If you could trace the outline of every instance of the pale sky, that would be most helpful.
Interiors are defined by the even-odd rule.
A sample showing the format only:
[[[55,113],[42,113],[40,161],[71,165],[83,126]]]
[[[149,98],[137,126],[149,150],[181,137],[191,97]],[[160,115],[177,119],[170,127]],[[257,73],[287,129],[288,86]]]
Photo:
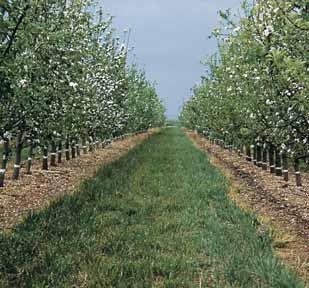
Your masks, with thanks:
[[[213,29],[219,26],[220,19],[218,13],[219,10],[224,10],[231,8],[235,11],[240,8],[241,0],[192,0],[188,1],[170,0],[99,0],[105,13],[108,13],[115,17],[112,25],[121,33],[125,28],[131,28],[130,46],[134,46],[134,50],[131,53],[141,67],[145,69],[148,79],[156,82],[159,96],[164,102],[167,109],[167,116],[175,118],[179,113],[183,101],[189,97],[191,88],[200,80],[200,76],[204,74],[205,68],[200,62],[208,55],[216,51],[216,43],[214,39],[207,39]]]

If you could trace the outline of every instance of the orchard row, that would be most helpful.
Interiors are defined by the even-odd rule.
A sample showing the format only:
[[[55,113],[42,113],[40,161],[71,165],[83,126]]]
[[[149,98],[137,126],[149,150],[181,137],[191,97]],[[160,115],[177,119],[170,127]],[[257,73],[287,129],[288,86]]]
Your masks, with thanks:
[[[207,75],[202,78],[202,82],[193,89],[194,94],[184,106],[181,117],[186,126],[197,130],[218,143],[246,150],[247,159],[251,160],[253,155],[259,166],[264,166],[268,162],[272,172],[278,171],[278,175],[282,175],[282,167],[286,180],[290,161],[293,161],[297,179],[297,184],[301,185],[299,169],[299,164],[309,158],[309,57],[308,49],[309,37],[309,5],[307,0],[258,0],[251,6],[244,3],[242,16],[238,17],[231,15],[230,11],[220,13],[224,23],[224,27],[214,30],[213,34],[218,40],[219,53],[209,58],[207,62],[209,69]]]
[[[29,148],[29,159],[31,160],[34,148],[39,147],[44,153],[45,164],[49,151],[53,156],[64,147],[67,151],[72,148],[89,145],[126,134],[147,129],[154,126],[160,126],[164,121],[164,108],[156,93],[154,86],[135,65],[129,66],[127,62],[128,47],[115,34],[111,24],[111,17],[106,17],[91,1],[81,0],[72,1],[54,0],[43,1],[27,0],[20,0],[8,1],[1,1],[0,12],[0,147],[4,152],[0,171],[0,185],[1,187],[7,169],[9,152],[15,150],[14,179],[19,178],[22,156],[22,152],[25,147]],[[128,33],[123,35],[128,39]]]

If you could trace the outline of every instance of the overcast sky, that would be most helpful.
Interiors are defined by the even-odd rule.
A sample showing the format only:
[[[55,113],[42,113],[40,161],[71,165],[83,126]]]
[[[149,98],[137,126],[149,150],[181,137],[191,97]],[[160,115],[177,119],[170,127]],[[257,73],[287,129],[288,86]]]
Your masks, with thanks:
[[[218,10],[232,8],[237,11],[240,6],[241,0],[129,0],[99,0],[103,7],[104,11],[114,16],[113,26],[120,32],[127,28],[131,28],[132,32],[130,42],[130,46],[134,46],[133,54],[136,60],[146,71],[148,79],[157,82],[157,90],[159,95],[163,100],[167,109],[167,116],[175,118],[179,113],[183,101],[189,97],[191,87],[200,80],[200,76],[204,74],[205,68],[200,62],[208,55],[216,51],[216,44],[214,40],[208,38],[212,30],[219,25],[219,21]]]

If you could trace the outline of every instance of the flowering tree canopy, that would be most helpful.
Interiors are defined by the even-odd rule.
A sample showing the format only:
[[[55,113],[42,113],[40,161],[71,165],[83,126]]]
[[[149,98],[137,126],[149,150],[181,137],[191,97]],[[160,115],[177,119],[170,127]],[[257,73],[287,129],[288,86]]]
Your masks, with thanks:
[[[134,67],[127,67],[127,47],[115,36],[111,23],[111,17],[103,17],[102,11],[95,11],[95,4],[87,0],[66,1],[60,0],[39,1],[31,0],[5,0],[0,2],[0,135],[0,141],[7,143],[12,135],[15,139],[17,155],[24,144],[31,145],[52,146],[53,151],[57,142],[66,141],[67,145],[107,138],[164,124],[164,108],[152,84],[145,79],[145,75]]]
[[[309,5],[307,0],[259,0],[252,6],[243,3],[244,15],[239,19],[234,20],[229,11],[220,13],[225,23],[224,28],[216,29],[213,33],[218,40],[219,53],[208,59],[209,73],[203,77],[200,85],[196,86],[192,97],[183,107],[181,117],[186,126],[197,129],[211,137],[223,140],[227,143],[238,146],[252,143],[271,146],[283,152],[289,153],[293,159],[301,159],[309,156],[309,92],[308,88],[309,80],[309,51],[308,47],[309,39]]]

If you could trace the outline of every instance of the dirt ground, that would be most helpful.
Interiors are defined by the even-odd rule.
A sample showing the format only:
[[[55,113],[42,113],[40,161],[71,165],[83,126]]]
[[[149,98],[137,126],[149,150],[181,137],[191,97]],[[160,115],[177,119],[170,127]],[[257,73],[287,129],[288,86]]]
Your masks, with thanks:
[[[22,220],[24,216],[32,211],[46,207],[52,201],[66,193],[71,193],[78,190],[80,183],[87,178],[94,176],[98,168],[117,159],[148,137],[151,134],[157,132],[154,129],[146,133],[130,136],[124,139],[113,142],[103,149],[98,149],[93,153],[84,154],[79,158],[60,164],[56,167],[51,167],[49,171],[42,171],[40,160],[33,163],[33,174],[30,176],[23,173],[24,169],[21,169],[21,175],[20,180],[16,181],[10,180],[10,172],[8,172],[5,188],[0,188],[0,231],[8,229]]]
[[[309,288],[309,177],[308,173],[303,173],[303,187],[296,187],[293,175],[290,175],[290,182],[285,182],[282,177],[274,176],[269,171],[264,171],[253,164],[245,160],[244,156],[240,156],[235,152],[229,151],[211,143],[199,135],[191,131],[185,130],[185,132],[193,141],[198,148],[202,150],[207,151],[211,162],[217,167],[229,178],[231,183],[230,196],[236,203],[240,207],[245,210],[253,211],[257,214],[260,225],[259,229],[265,229],[270,230],[273,240],[273,246],[275,254],[279,256],[283,261],[292,267],[306,282]]]

